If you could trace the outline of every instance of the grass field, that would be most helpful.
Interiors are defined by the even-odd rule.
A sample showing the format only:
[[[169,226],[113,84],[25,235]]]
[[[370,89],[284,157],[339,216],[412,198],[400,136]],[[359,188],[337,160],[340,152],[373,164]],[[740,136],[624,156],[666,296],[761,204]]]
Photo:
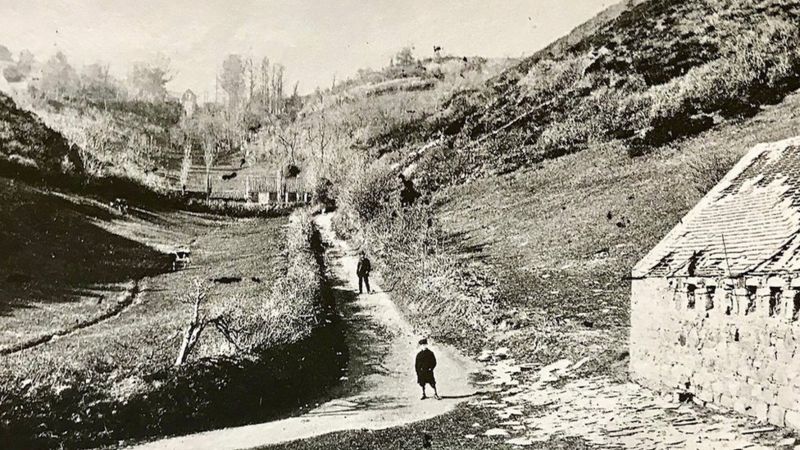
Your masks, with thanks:
[[[460,257],[496,278],[497,300],[508,325],[486,345],[509,346],[517,360],[545,364],[564,357],[576,362],[584,357],[592,358],[577,375],[584,377],[605,373],[618,381],[627,380],[627,342],[629,319],[630,284],[626,279],[632,267],[699,199],[714,183],[714,177],[723,173],[754,144],[796,136],[800,130],[800,93],[793,93],[777,105],[765,107],[752,118],[729,123],[634,159],[613,143],[595,146],[585,151],[542,162],[537,166],[507,175],[489,177],[439,191],[433,196],[434,219],[451,236]],[[493,412],[465,404],[452,413],[422,422],[380,431],[352,430],[265,448],[272,450],[330,449],[423,449],[424,435],[430,436],[430,448],[454,449],[515,448],[501,440],[480,435],[482,431],[500,422]],[[591,444],[577,439],[554,438],[525,448],[593,448]],[[470,339],[460,342],[468,348]]]
[[[79,423],[91,419],[91,405],[97,402],[123,402],[161,389],[164,375],[173,364],[180,345],[182,330],[189,321],[191,306],[181,301],[195,279],[205,280],[210,289],[207,311],[225,307],[248,308],[265,306],[273,283],[287,271],[285,218],[261,219],[236,219],[182,212],[153,212],[132,207],[128,217],[115,216],[106,206],[85,198],[40,191],[20,183],[4,179],[0,183],[0,270],[4,275],[0,282],[0,351],[4,352],[0,366],[0,415],[6,424],[21,420],[37,408],[25,408],[35,399],[54,404],[72,397],[64,414],[74,414],[74,431],[82,429]],[[205,332],[189,362],[191,366],[201,358],[220,358],[233,351],[210,329]],[[184,270],[173,271],[166,251],[186,246],[192,249],[192,264]],[[221,278],[229,283],[212,282]],[[46,434],[48,425],[39,431]]]
[[[800,129],[800,94],[794,93],[779,105],[768,107],[751,119],[728,124],[638,158],[629,158],[624,150],[613,144],[595,146],[583,152],[543,162],[536,167],[451,188],[437,194],[438,218],[447,232],[465,239],[463,247],[473,249],[469,256],[498,278],[499,299],[511,325],[505,334],[524,359],[547,363],[566,356],[574,361],[586,356],[596,358],[585,370],[614,371],[619,378],[626,378],[626,365],[618,363],[626,356],[630,284],[626,279],[632,266],[673,227],[714,183],[713,174],[722,174],[755,143],[783,139],[797,134]]]

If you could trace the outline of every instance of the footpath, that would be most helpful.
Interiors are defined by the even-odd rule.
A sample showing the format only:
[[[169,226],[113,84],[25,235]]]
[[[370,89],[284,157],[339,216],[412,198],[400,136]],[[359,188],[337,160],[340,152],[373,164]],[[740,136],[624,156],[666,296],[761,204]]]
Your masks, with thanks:
[[[354,393],[327,402],[298,416],[265,423],[210,431],[156,441],[135,447],[141,449],[238,449],[255,447],[312,437],[337,431],[360,429],[380,429],[398,426],[430,418],[449,412],[459,403],[472,397],[476,389],[471,382],[471,375],[480,367],[454,348],[434,343],[431,347],[437,357],[436,376],[442,400],[428,399],[420,401],[421,389],[416,385],[413,365],[418,342],[421,337],[405,319],[392,301],[390,295],[373,281],[371,294],[356,295],[358,289],[356,276],[357,254],[344,242],[336,238],[331,229],[331,214],[323,214],[316,219],[324,241],[329,247],[326,258],[333,281],[335,299],[350,332],[350,359],[366,369],[359,379]]]

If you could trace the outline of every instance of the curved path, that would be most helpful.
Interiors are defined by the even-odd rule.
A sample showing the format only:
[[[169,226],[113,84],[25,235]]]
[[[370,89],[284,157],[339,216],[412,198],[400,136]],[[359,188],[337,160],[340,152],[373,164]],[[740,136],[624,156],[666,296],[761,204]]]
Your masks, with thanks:
[[[135,299],[147,289],[141,286],[146,282],[139,280],[132,280],[128,285],[112,306],[101,312],[84,320],[74,324],[22,342],[7,346],[0,346],[0,356],[4,356],[37,347],[45,344],[57,338],[65,337],[84,329],[101,323],[118,316],[133,303]]]
[[[356,348],[350,348],[351,360],[357,359],[359,365],[369,367],[369,371],[353,383],[357,389],[355,393],[328,402],[299,416],[266,423],[217,430],[157,441],[136,448],[145,449],[242,449],[312,437],[332,432],[353,429],[378,429],[392,427],[433,417],[450,411],[460,402],[474,394],[474,388],[470,382],[470,374],[478,369],[475,364],[451,347],[443,345],[432,346],[438,361],[436,375],[442,400],[420,400],[421,391],[414,381],[413,362],[419,337],[391,300],[390,295],[373,282],[373,294],[354,295],[358,288],[355,276],[357,256],[347,244],[335,238],[331,230],[331,214],[318,216],[317,222],[323,237],[330,247],[327,258],[332,276],[340,285],[335,291],[336,300],[354,336],[349,341],[357,341]]]

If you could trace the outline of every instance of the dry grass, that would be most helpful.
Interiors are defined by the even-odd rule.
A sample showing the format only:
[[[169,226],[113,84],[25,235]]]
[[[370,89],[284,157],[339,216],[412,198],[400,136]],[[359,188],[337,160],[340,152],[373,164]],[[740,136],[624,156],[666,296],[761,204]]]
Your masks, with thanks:
[[[363,176],[356,176],[347,183],[338,187],[337,203],[338,211],[333,223],[335,231],[368,252],[396,300],[410,320],[422,330],[443,341],[460,343],[477,347],[496,317],[491,282],[459,252],[434,219],[432,209],[419,200],[413,207],[401,207],[399,203],[398,184],[391,169],[379,163],[371,165]]]
[[[4,331],[19,338],[46,332],[105,306],[96,304],[101,295],[111,302],[120,286],[130,280],[141,280],[144,290],[137,301],[117,318],[53,342],[6,357],[4,377],[37,380],[30,389],[47,388],[73,384],[79,379],[91,378],[104,379],[110,371],[120,378],[130,375],[155,372],[170,364],[177,349],[177,333],[189,316],[179,298],[195,278],[210,280],[222,277],[241,277],[243,282],[213,287],[210,297],[218,302],[237,297],[242,302],[260,302],[261,292],[267,291],[284,270],[281,219],[239,221],[181,213],[150,215],[146,211],[143,217],[120,221],[85,218],[83,223],[73,221],[65,223],[74,240],[63,237],[29,234],[22,237],[50,248],[50,242],[59,242],[57,261],[34,250],[12,254],[18,270],[35,278],[13,297],[5,299]],[[172,272],[169,259],[162,251],[182,247],[192,241],[193,262],[187,270]],[[39,327],[42,306],[46,307],[47,317],[58,316],[63,318]],[[102,361],[103,371],[97,372],[92,368],[98,358]],[[69,260],[71,270],[65,271],[60,259]],[[94,246],[99,246],[97,255],[86,252]],[[66,206],[48,212],[68,211]],[[209,356],[215,353],[204,349],[203,355]]]
[[[35,437],[21,431],[13,436],[21,442],[49,442],[48,430],[62,433],[67,422],[69,433],[79,440],[100,430],[103,411],[122,407],[130,401],[145,402],[148,396],[169,397],[165,392],[180,384],[172,378],[199,367],[208,372],[220,358],[245,358],[234,366],[234,372],[251,358],[239,352],[259,352],[271,346],[289,344],[309,336],[320,318],[319,294],[322,273],[312,246],[314,231],[307,213],[300,214],[287,229],[285,218],[239,219],[185,212],[156,213],[136,207],[126,219],[112,214],[104,205],[81,197],[40,192],[19,183],[1,180],[0,243],[4,273],[18,274],[14,280],[0,279],[5,288],[0,295],[0,326],[4,343],[16,344],[50,334],[103,312],[132,280],[137,280],[142,292],[119,315],[29,349],[2,356],[0,399],[0,441],[7,438],[5,425],[27,430],[31,424],[45,423]],[[180,345],[180,335],[191,313],[181,299],[196,279],[205,280],[211,286],[207,308],[227,310],[238,339],[238,348],[212,330],[205,331],[185,371],[171,369]],[[189,268],[173,272],[166,251],[187,246],[193,251]],[[45,414],[42,405],[59,404],[58,417]],[[203,378],[202,371],[190,383],[199,386],[217,381]],[[161,405],[157,415],[169,417],[169,407]],[[229,277],[228,284],[212,281]],[[158,424],[147,427],[157,433]]]
[[[484,270],[498,277],[500,307],[519,319],[520,330],[509,330],[506,336],[517,345],[521,356],[538,362],[550,362],[563,356],[576,360],[586,356],[596,357],[597,363],[586,370],[612,370],[623,379],[626,365],[618,363],[627,346],[629,282],[625,280],[631,268],[679,219],[728,166],[758,142],[778,140],[795,135],[800,124],[800,95],[794,93],[783,102],[746,121],[727,125],[641,158],[630,159],[623,148],[613,145],[597,145],[583,152],[544,162],[535,168],[443,190],[436,195],[437,217],[445,231],[464,239],[467,247],[479,250],[471,256],[485,265]]]

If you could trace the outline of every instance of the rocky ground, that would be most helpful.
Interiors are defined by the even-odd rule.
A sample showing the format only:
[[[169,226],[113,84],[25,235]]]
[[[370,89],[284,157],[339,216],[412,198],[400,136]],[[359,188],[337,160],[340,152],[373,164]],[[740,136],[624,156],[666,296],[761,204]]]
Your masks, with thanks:
[[[754,419],[721,411],[710,405],[702,407],[691,400],[681,401],[671,396],[661,396],[632,383],[619,383],[605,376],[580,378],[576,375],[588,359],[575,362],[564,360],[542,367],[517,363],[504,347],[493,351],[486,351],[478,358],[484,361],[486,380],[479,383],[485,388],[482,394],[471,401],[472,406],[495,409],[495,425],[474,424],[474,433],[466,435],[468,439],[485,440],[487,445],[503,442],[513,446],[533,446],[538,448],[556,438],[578,438],[592,447],[627,449],[676,448],[740,449],[800,448],[792,432],[757,423]]]

